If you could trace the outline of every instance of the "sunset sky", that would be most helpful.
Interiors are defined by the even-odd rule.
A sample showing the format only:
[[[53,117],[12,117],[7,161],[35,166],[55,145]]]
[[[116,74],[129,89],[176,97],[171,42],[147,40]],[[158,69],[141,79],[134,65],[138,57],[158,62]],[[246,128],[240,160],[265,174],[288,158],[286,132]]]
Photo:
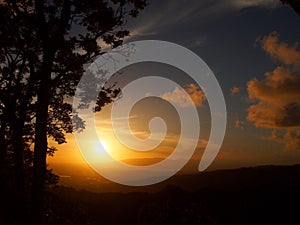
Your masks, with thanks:
[[[162,40],[176,43],[189,49],[202,58],[214,73],[222,89],[225,98],[227,110],[227,129],[223,144],[217,158],[208,169],[230,168],[270,164],[294,164],[300,162],[300,51],[298,44],[300,37],[300,32],[299,28],[300,18],[292,9],[276,0],[201,0],[155,1],[153,0],[137,19],[128,21],[126,26],[131,32],[131,36],[126,39],[126,43],[141,40]],[[117,159],[135,165],[147,165],[158,162],[171,154],[179,139],[180,129],[178,122],[178,115],[171,103],[181,107],[188,115],[194,106],[186,97],[179,87],[170,86],[169,89],[161,90],[160,95],[161,99],[146,96],[153,91],[145,89],[145,98],[132,108],[130,118],[132,133],[141,138],[149,136],[148,124],[152,117],[162,117],[167,127],[166,135],[162,143],[150,152],[144,152],[132,151],[120,143],[113,133],[111,121],[111,105],[106,106],[101,112],[95,114],[95,119],[102,143],[110,154]],[[197,172],[197,167],[209,136],[210,128],[210,116],[209,106],[202,90],[185,74],[176,68],[158,63],[143,63],[143,65],[133,65],[124,69],[110,80],[111,85],[116,82],[116,87],[122,88],[132,81],[145,76],[160,76],[175,81],[189,93],[199,115],[201,131],[196,151],[191,160],[186,167],[186,171]],[[76,145],[73,134],[67,134],[68,143],[58,146],[59,150],[54,157],[48,159],[51,168],[64,175],[60,168],[71,168],[85,163]],[[101,158],[101,150],[96,146],[100,143],[90,141],[87,145],[94,157]],[[148,88],[159,89],[159,85],[152,84]],[[130,94],[135,95],[139,90],[130,89]],[[187,147],[190,140],[185,139]],[[127,119],[119,117],[120,121]],[[187,121],[193,123],[192,119]]]

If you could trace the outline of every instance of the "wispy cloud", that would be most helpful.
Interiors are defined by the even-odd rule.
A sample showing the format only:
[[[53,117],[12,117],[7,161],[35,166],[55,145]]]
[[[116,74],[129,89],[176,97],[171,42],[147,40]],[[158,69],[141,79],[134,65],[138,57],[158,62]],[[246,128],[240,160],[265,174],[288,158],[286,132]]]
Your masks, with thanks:
[[[150,4],[134,23],[128,25],[131,31],[131,38],[139,36],[149,36],[165,32],[169,29],[175,28],[183,24],[189,23],[192,21],[198,21],[198,23],[204,23],[210,20],[218,18],[224,15],[235,11],[239,11],[246,8],[253,7],[275,8],[279,5],[279,1],[271,0],[212,0],[214,1],[208,0],[180,0],[176,1],[170,0],[164,1],[151,1]]]
[[[277,7],[280,3],[279,1],[275,0],[229,0],[231,1],[227,1],[234,6],[235,6],[239,9],[241,9],[251,7],[258,7],[273,8]]]

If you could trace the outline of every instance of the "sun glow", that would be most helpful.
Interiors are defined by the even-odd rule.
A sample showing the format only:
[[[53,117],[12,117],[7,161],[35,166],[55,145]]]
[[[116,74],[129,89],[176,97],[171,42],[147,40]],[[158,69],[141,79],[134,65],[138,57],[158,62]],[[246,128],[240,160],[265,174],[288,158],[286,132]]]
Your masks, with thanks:
[[[108,150],[109,146],[108,148],[108,143],[105,141],[101,140],[100,142],[104,149],[107,150]]]
[[[103,151],[107,151],[109,147],[108,146],[107,142],[102,140],[100,141],[98,142],[100,143],[97,143],[95,150],[97,153],[102,153]]]

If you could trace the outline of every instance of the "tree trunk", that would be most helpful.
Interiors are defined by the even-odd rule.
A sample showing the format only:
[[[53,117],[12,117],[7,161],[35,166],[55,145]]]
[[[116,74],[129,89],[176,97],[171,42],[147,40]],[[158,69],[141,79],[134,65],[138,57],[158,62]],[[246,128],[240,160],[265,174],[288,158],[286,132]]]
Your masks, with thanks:
[[[0,177],[1,175],[3,170],[5,166],[4,166],[6,161],[6,157],[7,147],[7,143],[5,139],[6,130],[7,126],[7,122],[8,118],[6,110],[7,111],[6,109],[5,109],[2,115],[2,119],[0,129]]]
[[[16,191],[15,195],[16,203],[15,201],[17,225],[21,225],[26,224],[27,219],[26,204],[25,200],[26,198],[25,194],[24,173],[24,160],[23,131],[23,127],[24,123],[21,121],[17,121],[14,125],[15,131],[13,135],[14,155],[15,180],[16,189],[14,190]]]
[[[6,114],[4,111],[3,118],[4,116],[2,124],[1,122],[0,133],[0,180],[2,177],[2,173],[4,169],[5,160],[6,156],[6,145],[5,134],[6,122],[6,118],[5,114]]]
[[[54,55],[54,51],[50,45],[45,47],[44,49],[43,64],[41,69],[39,73],[40,85],[37,94],[36,117],[35,138],[33,166],[33,177],[32,202],[32,206],[33,225],[40,225],[42,221],[42,218],[44,210],[44,187],[46,171],[46,164],[47,148],[48,144],[47,139],[47,131],[48,111],[50,92],[51,73]]]
[[[46,168],[46,163],[47,141],[47,129],[48,107],[48,94],[49,88],[45,78],[41,84],[40,89],[38,93],[37,106],[36,120],[35,137],[34,154],[34,158],[33,163],[34,163],[33,172],[34,172],[33,177],[33,191],[32,196],[34,224],[39,225],[41,222],[43,211],[43,197],[44,187]]]
[[[7,207],[7,194],[8,186],[7,177],[6,172],[7,174],[6,168],[6,164],[7,164],[6,160],[6,156],[7,146],[5,138],[6,118],[6,114],[5,110],[2,116],[3,116],[3,121],[1,121],[0,134],[0,185],[0,199],[1,199],[0,203],[0,207],[1,213],[0,211],[0,216],[5,214],[4,212]]]

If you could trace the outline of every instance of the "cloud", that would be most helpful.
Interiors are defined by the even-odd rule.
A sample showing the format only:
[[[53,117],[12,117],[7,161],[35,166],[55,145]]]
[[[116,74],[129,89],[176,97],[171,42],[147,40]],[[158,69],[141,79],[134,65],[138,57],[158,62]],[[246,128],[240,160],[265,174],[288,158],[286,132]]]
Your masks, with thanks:
[[[266,73],[265,80],[260,81],[255,78],[249,81],[247,85],[249,100],[255,102],[248,110],[248,119],[254,122],[257,127],[279,128],[280,127],[300,127],[300,76],[292,75],[288,69],[281,67],[277,67],[274,71]]]
[[[184,89],[180,89],[177,87],[171,92],[167,92],[162,95],[161,97],[166,100],[178,105],[178,106],[183,107],[195,107],[193,106],[199,107],[203,105],[203,101],[205,101],[206,97],[204,93],[199,87],[194,84],[190,84]],[[192,103],[188,97],[188,94],[192,100]]]
[[[204,23],[210,20],[218,18],[224,15],[244,9],[252,7],[275,8],[280,4],[279,1],[269,0],[212,0],[188,0],[166,0],[164,1],[151,1],[148,7],[141,13],[137,19],[127,24],[129,29],[131,32],[131,38],[141,36],[150,36],[167,32],[170,29],[174,29],[178,30],[178,27],[183,24],[189,24],[196,21],[200,23]],[[198,44],[200,43],[202,47],[203,41],[200,41]]]
[[[276,141],[279,143],[285,144],[285,148],[286,150],[295,149],[300,149],[300,130],[298,129],[288,129],[285,131],[274,129],[270,138],[268,139]]]
[[[239,93],[241,89],[239,87],[233,86],[235,87],[232,87],[230,91],[231,91],[231,95],[233,96]]]
[[[189,38],[186,38],[185,42],[184,40],[184,45],[189,48],[197,48],[202,47],[206,44],[207,40],[207,36],[203,35],[205,36],[198,36],[198,35],[194,37],[193,36]]]
[[[237,119],[235,122],[235,128],[239,128],[243,129],[244,127],[244,121]]]
[[[274,8],[278,6],[280,4],[279,1],[273,0],[230,0],[229,2],[234,6],[235,6],[239,9],[241,9],[251,7],[259,7]]]
[[[290,46],[286,43],[279,43],[279,34],[276,32],[272,32],[270,35],[258,40],[261,43],[262,47],[266,53],[270,55],[271,57],[279,62],[289,66],[294,66],[298,68],[300,68],[300,53],[297,49],[298,45],[298,43],[293,44],[295,45]]]
[[[259,40],[263,50],[270,56],[283,65],[277,66],[273,71],[265,73],[265,76],[263,80],[259,80],[255,78],[249,81],[247,84],[248,97],[251,103],[250,107],[248,109],[248,114],[247,119],[252,122],[253,122],[256,127],[260,127],[272,129],[273,131],[271,139],[285,144],[287,149],[295,148],[300,149],[300,82],[300,52],[297,48],[297,44],[290,46],[286,43],[280,43],[278,34],[274,32],[269,35]]]

